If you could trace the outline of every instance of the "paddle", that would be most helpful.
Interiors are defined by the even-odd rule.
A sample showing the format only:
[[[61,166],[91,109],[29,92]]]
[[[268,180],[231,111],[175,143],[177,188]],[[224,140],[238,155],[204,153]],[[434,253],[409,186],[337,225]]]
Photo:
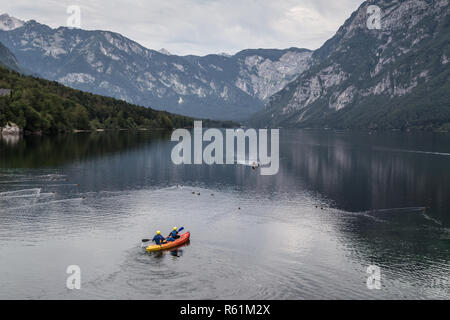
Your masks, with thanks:
[[[142,242],[149,242],[152,240],[150,239],[142,239]],[[178,232],[182,231],[183,229],[184,231],[184,227],[182,227],[178,229]]]

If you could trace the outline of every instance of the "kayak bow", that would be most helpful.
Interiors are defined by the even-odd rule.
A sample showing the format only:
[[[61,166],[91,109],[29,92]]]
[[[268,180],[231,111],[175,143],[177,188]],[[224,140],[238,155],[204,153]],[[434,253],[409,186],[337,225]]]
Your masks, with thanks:
[[[168,242],[160,245],[152,245],[147,247],[146,250],[148,252],[154,252],[174,248],[183,244],[189,241],[190,235],[189,231],[183,234],[179,238],[172,242]]]

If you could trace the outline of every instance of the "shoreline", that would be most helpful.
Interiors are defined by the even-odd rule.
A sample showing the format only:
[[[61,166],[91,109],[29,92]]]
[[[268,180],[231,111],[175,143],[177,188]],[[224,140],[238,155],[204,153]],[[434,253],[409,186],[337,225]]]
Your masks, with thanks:
[[[0,127],[0,136],[5,137],[35,136],[53,136],[61,134],[75,133],[95,133],[110,132],[133,131],[137,131],[170,132],[177,129],[193,129],[193,126],[186,126],[188,127],[176,128],[130,128],[108,129],[93,129],[89,130],[85,129],[76,129],[64,132],[59,132],[55,134],[47,134],[41,131],[30,132],[30,131],[19,130],[21,131],[12,133],[3,131],[4,127]],[[279,127],[277,128],[255,128],[258,129],[280,129],[288,131],[292,130],[313,131],[333,132],[337,133],[344,132],[364,132],[368,134],[385,133],[391,132],[392,133],[425,133],[448,134],[450,131],[442,130],[433,130],[411,129],[407,130],[397,129],[373,130],[351,129],[316,128],[287,128]],[[219,129],[227,129],[227,127],[222,127]],[[246,126],[244,130],[249,129]],[[203,127],[206,129],[210,127]]]

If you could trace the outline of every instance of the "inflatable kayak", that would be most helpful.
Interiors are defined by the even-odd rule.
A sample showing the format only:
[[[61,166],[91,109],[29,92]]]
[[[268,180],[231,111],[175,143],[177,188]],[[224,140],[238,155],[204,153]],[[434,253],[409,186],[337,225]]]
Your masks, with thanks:
[[[179,238],[172,242],[168,242],[160,245],[152,245],[147,247],[146,250],[148,252],[154,252],[169,249],[174,248],[183,244],[189,241],[190,235],[189,231],[183,234]]]

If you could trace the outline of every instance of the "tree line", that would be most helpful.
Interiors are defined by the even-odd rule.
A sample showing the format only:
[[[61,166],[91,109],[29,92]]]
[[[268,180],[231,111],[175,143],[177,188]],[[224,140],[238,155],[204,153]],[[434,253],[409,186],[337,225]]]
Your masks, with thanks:
[[[50,81],[31,76],[25,76],[0,66],[0,88],[12,89],[12,95],[0,96],[0,128],[9,122],[13,122],[26,132],[40,132],[48,134],[78,130],[117,129],[168,129],[192,126],[193,122],[191,118],[130,104],[125,101],[93,94],[69,88],[54,81]]]

